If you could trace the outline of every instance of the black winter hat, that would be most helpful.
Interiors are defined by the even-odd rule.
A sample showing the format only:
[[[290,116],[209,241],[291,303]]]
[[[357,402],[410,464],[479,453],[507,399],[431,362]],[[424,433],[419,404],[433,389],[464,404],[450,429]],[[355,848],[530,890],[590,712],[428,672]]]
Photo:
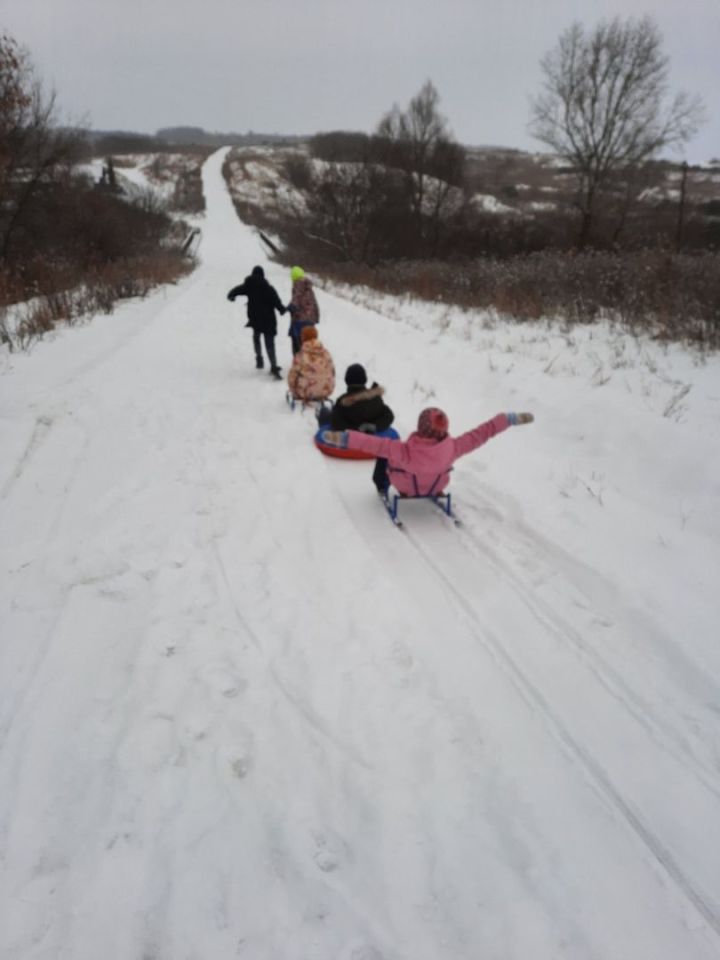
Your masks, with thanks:
[[[364,386],[367,382],[367,375],[365,369],[361,364],[356,363],[350,365],[347,369],[345,375],[345,382],[347,386]]]
[[[259,278],[264,278],[264,269],[260,266],[255,266],[252,271],[252,276]]]

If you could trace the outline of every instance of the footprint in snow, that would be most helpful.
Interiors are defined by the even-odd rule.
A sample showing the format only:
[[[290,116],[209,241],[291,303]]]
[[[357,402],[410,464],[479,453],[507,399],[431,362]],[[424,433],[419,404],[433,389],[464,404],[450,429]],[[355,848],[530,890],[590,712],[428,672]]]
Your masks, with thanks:
[[[344,842],[338,837],[329,837],[322,833],[316,833],[314,837],[316,848],[313,854],[313,859],[317,867],[322,871],[327,873],[332,872],[340,866],[347,855],[347,848]]]
[[[347,952],[343,952],[343,960],[385,960],[383,955],[373,944],[358,944],[350,947]]]
[[[254,748],[252,735],[249,731],[240,729],[224,744],[217,748],[215,756],[215,764],[219,775],[225,779],[229,773],[234,780],[244,780],[251,771],[254,760]]]
[[[227,699],[234,699],[245,691],[248,685],[246,681],[241,677],[227,663],[213,663],[203,669],[201,675],[204,682]]]

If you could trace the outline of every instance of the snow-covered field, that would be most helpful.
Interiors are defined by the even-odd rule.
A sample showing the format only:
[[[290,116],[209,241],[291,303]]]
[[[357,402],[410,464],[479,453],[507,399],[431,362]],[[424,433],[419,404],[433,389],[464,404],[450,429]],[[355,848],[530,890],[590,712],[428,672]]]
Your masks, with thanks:
[[[259,262],[287,301],[290,278],[264,257],[257,235],[238,222],[221,177],[221,150],[204,167],[207,206],[199,270],[176,287],[38,343],[30,354],[0,356],[0,958],[9,960],[711,960],[720,954],[720,361],[624,337],[603,326],[569,331],[347,291],[320,290],[321,334],[339,369],[359,360],[382,385],[404,436],[425,404],[441,405],[458,433],[503,410],[532,410],[536,424],[511,429],[456,465],[452,486],[460,529],[422,502],[404,505],[405,531],[393,529],[370,483],[371,464],[326,459],[312,446],[313,418],[286,406],[283,387],[255,369],[242,308],[224,295]],[[290,343],[280,320],[279,357],[287,369]]]

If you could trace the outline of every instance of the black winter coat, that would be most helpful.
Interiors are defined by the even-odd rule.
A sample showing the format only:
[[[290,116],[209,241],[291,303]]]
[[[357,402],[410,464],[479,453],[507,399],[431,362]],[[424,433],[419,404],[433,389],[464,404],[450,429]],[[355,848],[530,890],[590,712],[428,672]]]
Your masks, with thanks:
[[[339,397],[333,406],[330,426],[332,430],[361,430],[363,426],[370,425],[375,426],[375,432],[386,430],[392,423],[394,419],[393,410],[383,402],[384,389],[374,382],[371,388],[360,386],[349,386],[347,392]]]
[[[229,300],[233,301],[238,296],[243,295],[247,297],[247,313],[248,321],[246,325],[261,333],[277,334],[276,310],[283,314],[287,311],[280,299],[276,290],[264,277],[254,274],[245,278],[243,283],[233,288],[227,295]]]

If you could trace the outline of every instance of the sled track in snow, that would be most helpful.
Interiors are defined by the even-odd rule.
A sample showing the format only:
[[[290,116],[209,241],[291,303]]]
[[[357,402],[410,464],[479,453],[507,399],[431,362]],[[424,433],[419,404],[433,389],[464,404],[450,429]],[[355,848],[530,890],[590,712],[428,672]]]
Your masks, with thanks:
[[[544,695],[540,687],[505,648],[500,638],[485,623],[477,609],[432,556],[411,523],[404,525],[399,533],[385,518],[390,537],[399,538],[396,542],[409,544],[435,580],[442,583],[459,611],[471,625],[473,633],[532,710],[543,717],[559,744],[587,775],[598,791],[612,806],[687,901],[691,903],[716,936],[720,936],[720,913],[687,875],[667,846],[645,821],[634,805],[626,800],[604,767],[572,734],[559,714]],[[638,720],[657,746],[690,771],[714,797],[718,796],[717,784],[708,782],[708,775],[694,759],[688,760],[687,749],[679,739],[676,732],[642,716],[639,697],[623,682],[621,688],[628,691],[628,699],[612,685],[616,671],[581,645],[577,631],[563,620],[546,604],[534,597],[519,576],[492,550],[479,541],[464,525],[458,528],[445,524],[444,518],[436,517],[445,528],[445,535],[476,561],[484,563],[501,580],[509,580],[538,623],[567,647],[599,683],[601,688]],[[338,492],[346,510],[364,538],[368,539],[367,532],[354,516],[353,505],[339,487]],[[377,510],[385,510],[379,500]]]
[[[538,623],[553,636],[563,643],[592,675],[605,691],[643,727],[656,745],[678,762],[720,801],[720,786],[715,768],[690,753],[688,745],[675,728],[658,715],[651,704],[633,689],[611,664],[594,649],[585,644],[579,631],[558,614],[551,605],[534,595],[522,579],[500,556],[497,551],[463,527],[457,535],[462,547],[475,558],[489,565],[499,578],[512,585],[515,593]]]
[[[607,798],[675,884],[715,933],[720,937],[720,916],[688,877],[664,843],[648,826],[637,811],[623,797],[606,771],[573,736],[541,691],[504,647],[499,637],[483,622],[473,606],[424,547],[419,537],[410,530],[403,528],[408,540],[432,572],[444,585],[458,607],[475,627],[475,633],[487,651],[513,684],[530,707],[542,714],[562,746],[587,773],[600,791]],[[464,536],[477,546],[475,539],[464,532]],[[504,565],[498,564],[497,569],[505,574]],[[541,622],[547,627],[547,621],[541,618]]]

